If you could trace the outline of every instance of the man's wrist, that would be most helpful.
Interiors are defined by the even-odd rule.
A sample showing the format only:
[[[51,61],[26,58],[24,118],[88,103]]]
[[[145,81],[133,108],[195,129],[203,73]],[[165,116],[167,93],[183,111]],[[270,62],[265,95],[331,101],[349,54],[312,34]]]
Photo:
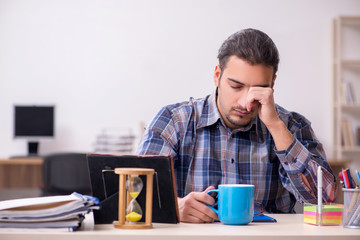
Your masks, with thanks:
[[[270,124],[267,127],[274,140],[276,147],[277,150],[279,151],[288,149],[288,148],[291,144],[293,140],[293,136],[284,123],[279,117],[278,120],[274,121]]]
[[[266,126],[270,132],[275,131],[281,130],[285,125],[281,119],[277,116],[275,119],[266,124]]]

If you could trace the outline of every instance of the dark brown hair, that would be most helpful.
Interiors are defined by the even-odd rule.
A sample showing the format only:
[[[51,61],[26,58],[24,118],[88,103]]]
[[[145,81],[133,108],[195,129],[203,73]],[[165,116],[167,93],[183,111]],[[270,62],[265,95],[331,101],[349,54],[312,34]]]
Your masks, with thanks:
[[[253,66],[258,64],[268,66],[273,68],[274,77],[278,69],[279,59],[279,54],[276,46],[272,40],[268,35],[263,32],[259,30],[249,28],[237,32],[228,37],[221,46],[218,52],[219,65],[221,70],[225,69],[228,61],[230,57],[234,55],[244,60]]]

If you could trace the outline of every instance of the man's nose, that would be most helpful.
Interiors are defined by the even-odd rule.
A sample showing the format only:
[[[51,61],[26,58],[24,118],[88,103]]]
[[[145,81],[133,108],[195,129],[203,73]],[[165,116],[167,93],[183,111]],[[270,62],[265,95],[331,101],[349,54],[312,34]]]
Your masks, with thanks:
[[[247,107],[246,106],[247,98],[249,89],[245,89],[239,93],[237,102],[238,106],[241,110],[246,110]]]

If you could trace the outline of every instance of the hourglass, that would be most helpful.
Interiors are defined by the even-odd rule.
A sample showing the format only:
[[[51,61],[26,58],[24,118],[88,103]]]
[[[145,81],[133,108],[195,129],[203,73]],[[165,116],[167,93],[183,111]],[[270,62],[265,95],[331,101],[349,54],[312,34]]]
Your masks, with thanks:
[[[118,221],[114,222],[114,227],[119,228],[133,228],[137,229],[142,228],[152,228],[152,203],[153,183],[153,179],[154,169],[138,168],[116,168],[115,173],[120,175],[119,178],[119,217]],[[143,212],[139,204],[136,200],[141,191],[143,187],[143,183],[139,175],[146,175],[146,201],[145,205],[146,211],[145,218],[145,222],[138,222],[142,219]]]

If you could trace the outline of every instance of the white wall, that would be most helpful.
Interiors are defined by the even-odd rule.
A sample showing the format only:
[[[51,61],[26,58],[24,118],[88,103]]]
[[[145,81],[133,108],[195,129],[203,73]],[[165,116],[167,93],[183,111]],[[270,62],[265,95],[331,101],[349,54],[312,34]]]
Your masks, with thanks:
[[[212,92],[214,88],[212,77],[219,45],[231,34],[243,28],[253,27],[265,31],[276,43],[280,52],[281,60],[275,91],[275,100],[287,109],[297,111],[308,117],[330,157],[333,139],[332,118],[332,19],[339,15],[360,15],[360,0],[300,0],[296,1],[280,0],[265,1],[257,0],[171,0],[133,0],[129,1],[113,0],[0,0],[0,158],[27,153],[25,140],[13,140],[13,105],[18,103],[27,104],[56,104],[56,139],[41,142],[40,154],[56,151],[91,151],[95,137],[105,126],[133,127],[137,132],[141,121],[148,122],[163,105],[185,100],[191,96],[202,97]]]

